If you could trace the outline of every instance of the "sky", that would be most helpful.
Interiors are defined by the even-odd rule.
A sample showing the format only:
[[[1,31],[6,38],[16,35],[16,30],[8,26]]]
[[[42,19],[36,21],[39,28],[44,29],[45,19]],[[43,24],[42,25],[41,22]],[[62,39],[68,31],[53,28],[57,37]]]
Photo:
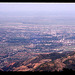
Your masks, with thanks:
[[[5,15],[10,16],[19,16],[32,15],[53,15],[51,14],[55,15],[59,14],[60,15],[75,15],[75,3],[0,3],[0,15],[2,15],[7,16]]]

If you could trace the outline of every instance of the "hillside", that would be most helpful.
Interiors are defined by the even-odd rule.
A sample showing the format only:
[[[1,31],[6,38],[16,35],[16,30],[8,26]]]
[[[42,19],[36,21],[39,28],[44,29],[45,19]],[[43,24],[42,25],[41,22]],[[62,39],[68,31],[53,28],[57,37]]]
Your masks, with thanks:
[[[24,70],[24,72],[29,71],[35,72],[36,71],[40,71],[38,72],[43,71],[53,71],[51,72],[56,71],[61,71],[65,68],[72,69],[74,72],[75,70],[75,52],[73,51],[70,52],[69,50],[69,52],[57,53],[41,54],[37,56],[27,60],[28,61],[22,61],[15,63],[14,63],[11,65],[7,66],[1,69],[4,71],[18,71],[16,72],[21,71],[23,72]]]

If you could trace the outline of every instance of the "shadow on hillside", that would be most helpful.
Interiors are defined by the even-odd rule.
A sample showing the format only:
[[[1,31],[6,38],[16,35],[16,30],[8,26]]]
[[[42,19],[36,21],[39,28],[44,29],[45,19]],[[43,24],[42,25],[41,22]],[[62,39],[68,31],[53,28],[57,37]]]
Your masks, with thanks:
[[[62,72],[60,73],[65,72],[71,72],[75,73],[75,71],[71,70],[73,69],[64,68],[63,71],[52,71],[54,72],[48,71],[25,71],[28,72],[52,72],[50,73],[58,72],[56,73]],[[0,69],[0,72],[18,72],[18,71],[1,71]],[[24,71],[20,71],[19,72],[23,72]]]

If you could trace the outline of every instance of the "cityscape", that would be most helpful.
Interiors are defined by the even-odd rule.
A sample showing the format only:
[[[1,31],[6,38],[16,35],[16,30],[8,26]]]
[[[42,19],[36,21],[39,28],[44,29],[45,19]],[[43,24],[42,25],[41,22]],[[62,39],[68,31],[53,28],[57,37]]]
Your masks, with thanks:
[[[40,66],[43,68],[47,63],[47,65],[49,64],[50,65],[50,69],[44,70],[47,71],[56,71],[54,70],[61,71],[67,64],[68,62],[68,66],[73,66],[69,69],[73,69],[75,71],[75,38],[75,16],[68,15],[70,16],[66,17],[68,16],[52,15],[47,16],[49,15],[37,16],[38,15],[31,16],[33,15],[27,16],[29,15],[23,16],[4,16],[0,15],[0,69],[1,71],[45,71],[42,69],[43,70],[41,70]],[[61,66],[62,67],[57,69],[58,65]],[[53,66],[54,64],[56,65],[56,68],[54,68],[55,66]],[[63,61],[61,62],[60,61],[61,59]],[[56,54],[53,54],[54,52]],[[44,57],[44,58],[42,57],[43,55]],[[45,65],[43,66],[41,66],[41,65]],[[53,55],[51,56],[52,53]],[[58,61],[60,62],[59,64]],[[62,66],[60,65],[61,64],[62,64]]]

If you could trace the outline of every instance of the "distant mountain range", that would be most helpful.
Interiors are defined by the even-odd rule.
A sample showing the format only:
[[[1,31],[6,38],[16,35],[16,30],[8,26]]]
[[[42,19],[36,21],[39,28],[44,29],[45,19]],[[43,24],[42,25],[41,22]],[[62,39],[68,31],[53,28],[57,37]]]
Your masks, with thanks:
[[[21,61],[16,63],[14,62],[6,66],[1,69],[0,70],[3,71],[10,71],[25,72],[29,71],[34,72],[39,71],[40,72],[45,71],[49,72],[48,71],[54,72],[55,71],[59,71],[57,72],[62,71],[63,71],[64,68],[67,69],[75,71],[75,51],[65,51],[67,52],[59,53],[52,53],[46,54],[48,53],[44,54],[40,54],[37,56],[27,60],[28,61]]]

